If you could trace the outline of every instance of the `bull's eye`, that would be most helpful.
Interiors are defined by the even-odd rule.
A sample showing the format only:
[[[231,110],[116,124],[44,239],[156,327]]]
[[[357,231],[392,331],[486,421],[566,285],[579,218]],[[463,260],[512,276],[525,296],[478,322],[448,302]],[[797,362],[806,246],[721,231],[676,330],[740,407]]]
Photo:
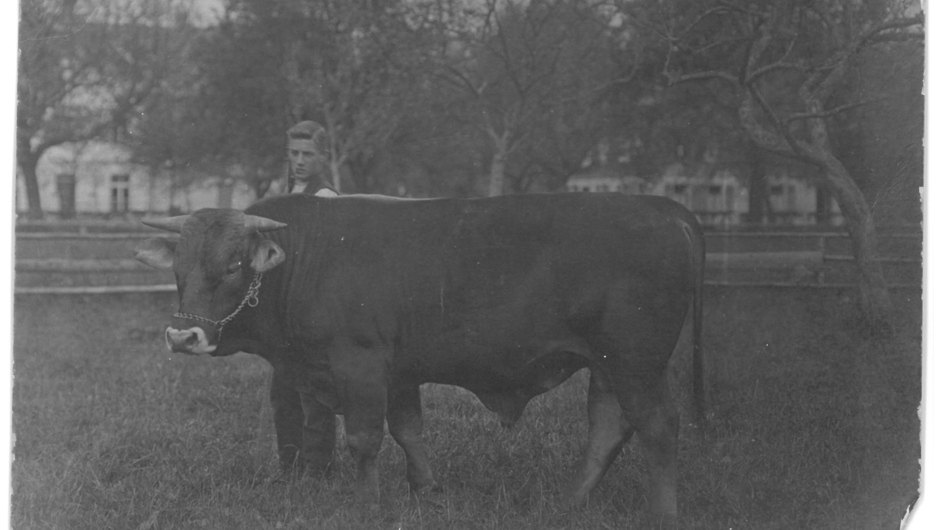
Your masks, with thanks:
[[[233,263],[228,266],[226,270],[226,274],[231,275],[239,273],[241,269],[242,264],[241,260]]]

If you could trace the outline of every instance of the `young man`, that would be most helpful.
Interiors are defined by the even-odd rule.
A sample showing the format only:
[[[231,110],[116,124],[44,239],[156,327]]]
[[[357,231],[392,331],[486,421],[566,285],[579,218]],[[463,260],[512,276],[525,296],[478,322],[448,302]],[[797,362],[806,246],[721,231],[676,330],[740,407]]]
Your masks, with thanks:
[[[287,151],[289,164],[286,189],[280,185],[273,188],[273,194],[307,193],[323,197],[333,197],[339,195],[327,182],[325,177],[326,169],[326,159],[325,155],[327,139],[325,129],[314,121],[303,121],[296,124],[287,131],[288,141]]]

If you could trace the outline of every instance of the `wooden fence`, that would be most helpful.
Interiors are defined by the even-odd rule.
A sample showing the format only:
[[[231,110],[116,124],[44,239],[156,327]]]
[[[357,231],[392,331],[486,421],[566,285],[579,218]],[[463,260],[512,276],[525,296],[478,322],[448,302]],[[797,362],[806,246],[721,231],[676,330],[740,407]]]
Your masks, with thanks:
[[[133,260],[133,249],[140,240],[163,233],[147,231],[111,233],[71,232],[37,232],[20,232],[16,236],[15,284],[14,293],[18,295],[174,292],[176,288],[172,273],[153,269]],[[857,285],[857,275],[849,238],[845,232],[762,231],[707,232],[706,285],[719,287],[848,288]],[[898,289],[920,289],[922,276],[921,259],[922,233],[908,229],[880,234],[878,243],[883,267],[890,287]]]

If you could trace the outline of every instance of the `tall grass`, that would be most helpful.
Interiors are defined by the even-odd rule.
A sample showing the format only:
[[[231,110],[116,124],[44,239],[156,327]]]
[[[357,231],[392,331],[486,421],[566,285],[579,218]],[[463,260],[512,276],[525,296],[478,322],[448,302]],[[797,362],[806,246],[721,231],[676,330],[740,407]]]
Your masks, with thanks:
[[[407,494],[402,451],[387,437],[381,457],[382,506],[378,513],[359,513],[351,492],[353,465],[340,442],[338,473],[330,480],[279,476],[266,391],[268,368],[262,360],[245,354],[219,359],[170,356],[162,346],[162,329],[174,309],[174,295],[124,295],[80,298],[19,298],[15,305],[14,376],[15,460],[13,464],[13,529],[306,528],[437,528],[448,529],[625,528],[639,525],[645,506],[645,466],[635,441],[629,445],[592,496],[586,510],[562,511],[558,498],[586,439],[584,371],[553,391],[532,401],[518,426],[507,431],[468,391],[437,385],[424,386],[425,430],[433,467],[444,490],[415,500]],[[920,340],[919,299],[897,298],[901,333],[890,341],[866,337],[844,293],[709,290],[705,309],[713,420],[700,432],[683,422],[680,438],[680,525],[687,528],[894,528],[916,494],[919,450]],[[688,347],[681,347],[673,363],[674,391],[684,418],[689,418]]]

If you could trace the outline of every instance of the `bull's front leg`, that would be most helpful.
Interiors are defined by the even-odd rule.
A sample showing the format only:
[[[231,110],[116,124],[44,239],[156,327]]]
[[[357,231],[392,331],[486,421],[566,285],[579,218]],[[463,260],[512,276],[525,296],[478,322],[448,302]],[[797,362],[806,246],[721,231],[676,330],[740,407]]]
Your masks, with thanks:
[[[303,443],[303,435],[304,413],[299,392],[294,389],[285,370],[275,367],[271,381],[270,394],[270,400],[273,411],[279,459],[280,465],[283,472],[290,472],[301,464],[299,456]]]
[[[412,385],[396,385],[389,389],[387,422],[390,434],[405,452],[407,464],[407,478],[412,492],[416,493],[425,489],[433,489],[437,487],[429,464],[426,446],[422,437],[423,421],[422,417],[420,387],[413,383]]]
[[[303,425],[303,447],[301,455],[303,466],[309,472],[319,475],[329,475],[332,470],[333,453],[336,440],[336,418],[332,409],[324,405],[313,395],[301,392],[300,397],[304,416]]]
[[[270,396],[274,417],[279,459],[283,472],[305,471],[318,475],[328,474],[331,468],[335,439],[335,415],[330,408],[320,403],[313,394],[301,393],[295,389],[296,376],[291,369],[284,368],[275,368],[271,381]]]

